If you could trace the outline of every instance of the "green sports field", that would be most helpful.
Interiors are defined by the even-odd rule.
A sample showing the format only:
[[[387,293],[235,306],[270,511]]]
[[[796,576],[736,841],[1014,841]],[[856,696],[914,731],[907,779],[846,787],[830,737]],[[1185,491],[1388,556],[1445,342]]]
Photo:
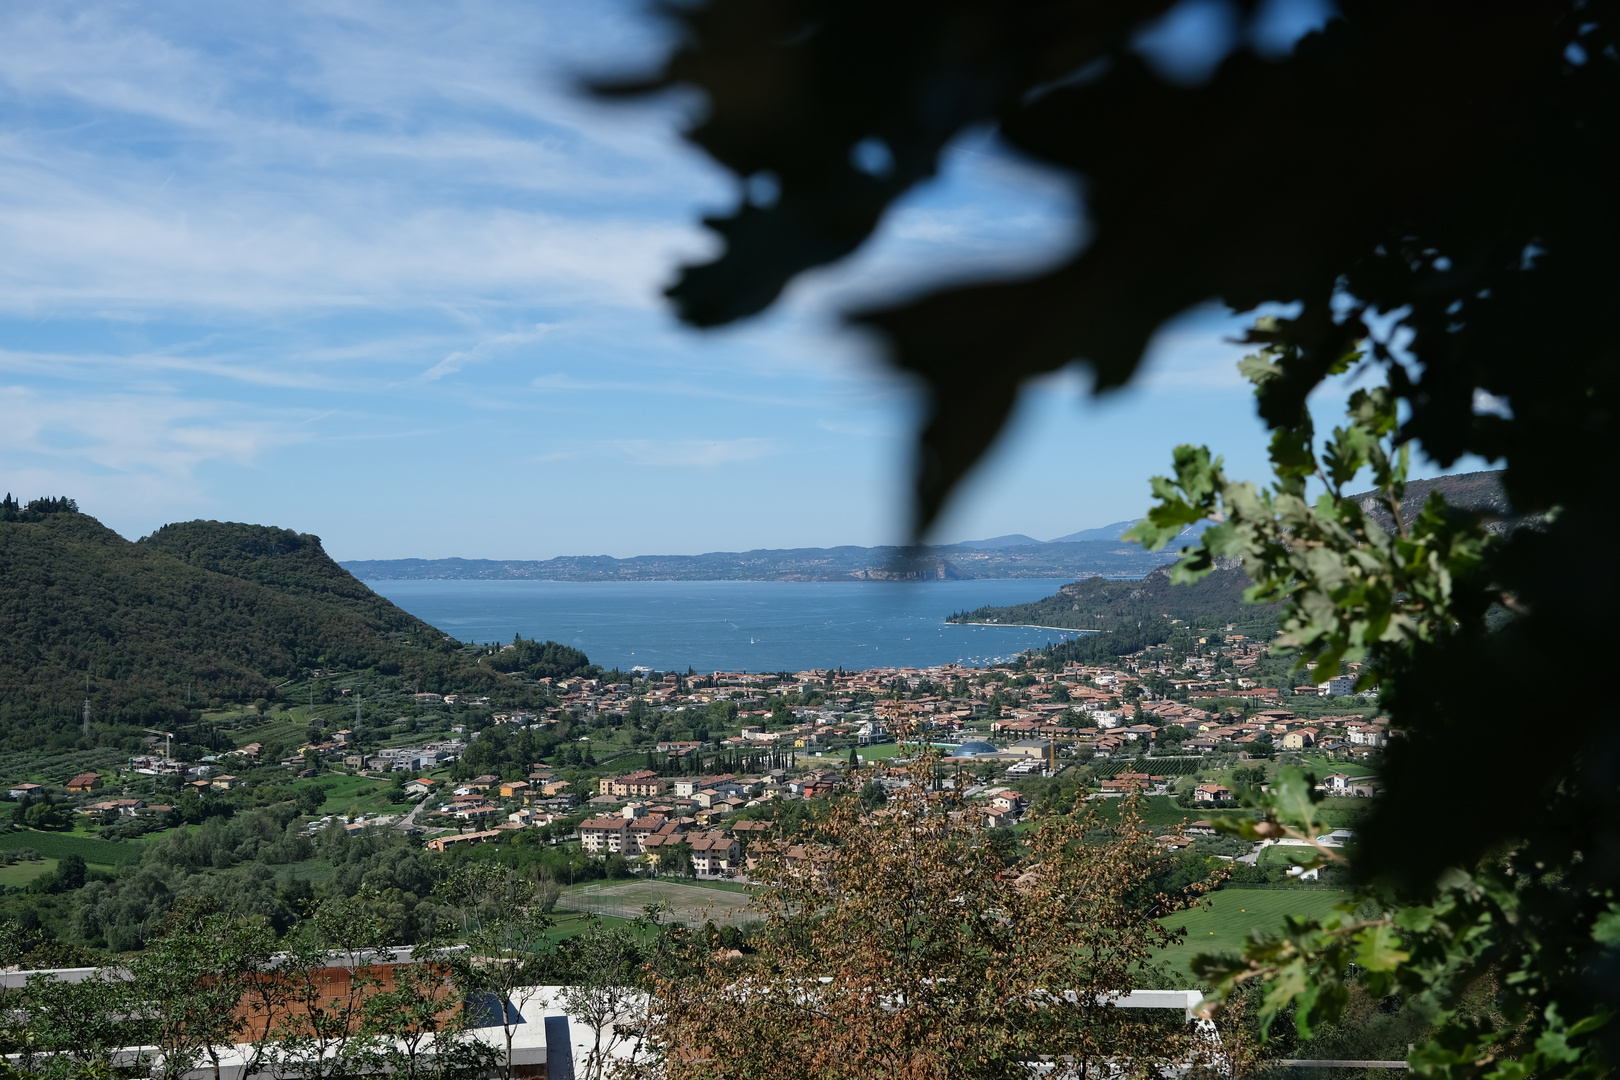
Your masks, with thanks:
[[[1283,915],[1321,915],[1349,897],[1349,892],[1320,890],[1268,890],[1229,888],[1213,892],[1202,907],[1163,918],[1161,922],[1169,928],[1186,927],[1187,934],[1181,943],[1163,951],[1160,957],[1189,979],[1188,987],[1194,986],[1188,966],[1193,955],[1203,952],[1237,952],[1254,928],[1273,929],[1281,927]]]
[[[662,902],[670,904],[669,918],[695,925],[711,918],[720,923],[743,920],[750,897],[744,887],[731,884],[729,888],[712,888],[710,884],[663,879],[651,880],[636,879],[627,881],[590,883],[564,889],[558,905],[559,910],[589,910],[621,917],[636,917],[646,905]]]

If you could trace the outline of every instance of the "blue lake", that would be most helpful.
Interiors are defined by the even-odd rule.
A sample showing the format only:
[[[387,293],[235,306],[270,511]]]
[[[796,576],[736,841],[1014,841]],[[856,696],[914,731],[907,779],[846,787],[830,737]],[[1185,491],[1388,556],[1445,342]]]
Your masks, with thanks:
[[[945,625],[944,619],[955,611],[1026,602],[1054,594],[1065,578],[912,583],[650,582],[585,582],[433,580],[368,580],[368,586],[409,612],[463,641],[508,643],[514,635],[561,642],[583,650],[595,664],[626,669],[639,664],[658,670],[799,670],[812,667],[928,666],[950,662],[979,665],[1006,659],[1026,649],[1075,636],[1069,632],[1032,628]]]

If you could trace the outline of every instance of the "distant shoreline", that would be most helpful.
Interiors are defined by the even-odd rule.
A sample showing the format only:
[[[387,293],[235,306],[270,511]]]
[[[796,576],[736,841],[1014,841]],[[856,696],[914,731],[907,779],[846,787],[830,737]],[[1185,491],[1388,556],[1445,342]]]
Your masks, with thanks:
[[[574,578],[527,576],[412,576],[356,575],[357,580],[368,583],[429,582],[535,583],[592,585],[683,584],[755,584],[820,585],[836,584],[867,585],[945,585],[992,581],[1016,581],[1067,582],[1096,578],[1114,582],[1142,580],[1146,575],[1133,573],[1110,574],[1089,573],[1082,575],[1017,575],[976,577],[895,579],[840,577],[627,577],[610,578],[580,577]]]
[[[1050,626],[1043,624],[973,621],[947,621],[946,625],[972,625],[998,627],[1036,628],[1083,634],[1101,633],[1102,631],[1095,629]]]
[[[338,564],[362,581],[447,580],[649,581],[914,582],[962,580],[1140,578],[1172,559],[1122,542],[1087,541],[1054,543],[1003,549],[945,546],[911,549],[896,547],[860,547],[767,549],[744,552],[712,552],[694,555],[564,556],[544,560],[440,559],[344,559]]]

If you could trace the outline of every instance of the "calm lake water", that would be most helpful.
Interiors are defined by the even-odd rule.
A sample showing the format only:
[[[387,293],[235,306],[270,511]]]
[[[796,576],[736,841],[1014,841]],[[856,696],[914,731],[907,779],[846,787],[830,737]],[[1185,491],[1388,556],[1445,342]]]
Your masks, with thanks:
[[[981,666],[1074,634],[1048,629],[946,625],[943,620],[955,611],[1026,602],[1054,594],[1065,579],[909,583],[651,582],[583,582],[428,580],[368,580],[369,587],[404,609],[464,642],[509,642],[514,635],[571,644],[605,667],[642,665],[658,670],[799,670],[811,667],[927,666],[950,662]]]

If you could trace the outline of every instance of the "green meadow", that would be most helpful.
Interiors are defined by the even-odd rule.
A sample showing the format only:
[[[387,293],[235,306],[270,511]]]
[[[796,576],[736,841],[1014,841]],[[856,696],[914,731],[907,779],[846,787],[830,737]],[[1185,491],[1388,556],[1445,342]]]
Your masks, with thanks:
[[[1283,915],[1323,915],[1350,896],[1349,891],[1293,889],[1270,890],[1227,888],[1212,892],[1201,907],[1165,917],[1159,921],[1171,930],[1184,927],[1187,932],[1181,943],[1162,950],[1159,955],[1175,971],[1188,977],[1188,988],[1198,985],[1190,973],[1189,963],[1195,954],[1206,952],[1237,952],[1254,929],[1273,930],[1281,926]]]

